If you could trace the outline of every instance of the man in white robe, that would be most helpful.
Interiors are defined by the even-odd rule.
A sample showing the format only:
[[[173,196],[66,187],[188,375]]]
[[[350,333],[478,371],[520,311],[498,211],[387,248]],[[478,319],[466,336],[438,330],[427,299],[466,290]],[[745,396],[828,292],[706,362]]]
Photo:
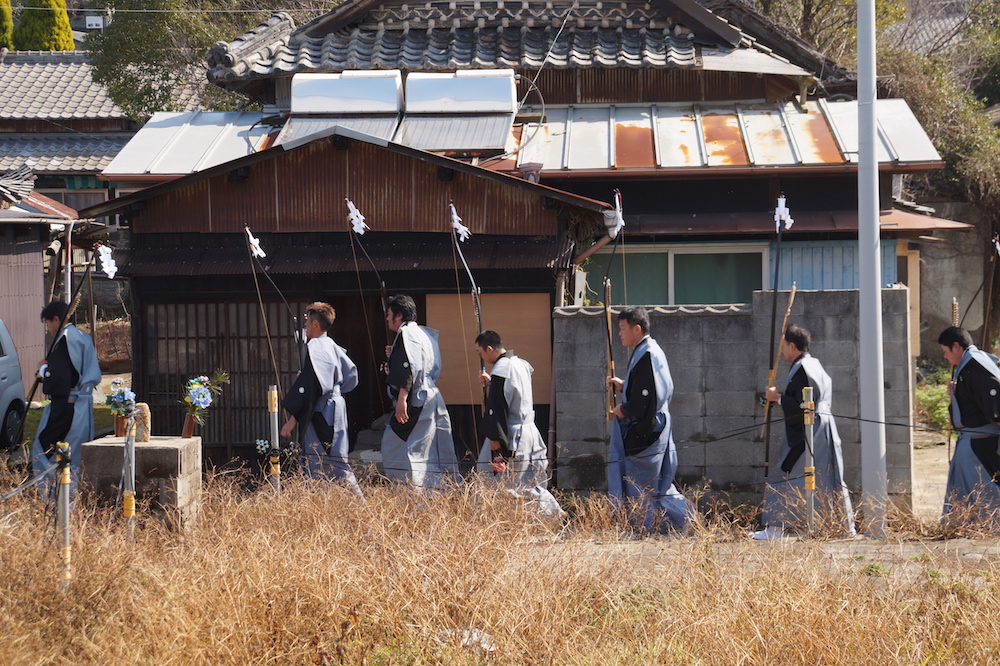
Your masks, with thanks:
[[[531,365],[504,348],[500,335],[487,329],[478,335],[475,341],[476,351],[484,361],[492,365],[491,373],[481,372],[480,381],[489,388],[481,427],[484,434],[484,440],[477,463],[477,469],[487,481],[494,481],[514,496],[525,499],[549,520],[558,521],[566,514],[547,488],[547,448],[535,421],[531,380],[533,369]]]
[[[300,374],[281,404],[292,414],[282,428],[281,435],[289,439],[296,424],[304,426],[301,459],[303,471],[309,477],[339,480],[363,501],[364,496],[348,461],[349,441],[346,403],[343,394],[354,390],[358,384],[358,372],[356,366],[346,353],[328,334],[336,318],[335,310],[327,303],[317,302],[307,307],[305,329],[308,340]]]
[[[831,526],[836,530],[842,526],[842,535],[852,536],[856,533],[849,491],[843,478],[843,458],[840,438],[832,413],[832,381],[820,362],[809,354],[810,337],[809,331],[791,324],[786,330],[780,349],[783,358],[791,365],[785,390],[780,394],[774,386],[766,388],[766,397],[769,401],[780,402],[784,415],[785,431],[779,457],[781,475],[766,484],[762,519],[763,529],[750,535],[757,540],[770,540],[783,538],[786,529],[803,530],[807,524],[805,509],[805,448],[807,444],[804,419],[802,388],[812,387],[816,413],[813,429],[813,445],[816,507],[832,520]]]
[[[619,337],[623,345],[633,350],[625,380],[610,376],[605,383],[622,391],[623,401],[615,407],[608,452],[608,491],[614,501],[626,511],[631,528],[638,534],[653,532],[674,532],[685,533],[696,512],[695,506],[673,485],[678,461],[672,435],[669,405],[673,391],[673,384],[665,354],[649,333],[649,317],[644,307],[624,308],[618,315]]]
[[[1000,525],[1000,480],[1000,372],[997,363],[997,358],[977,348],[968,332],[954,325],[942,332],[937,340],[946,360],[955,367],[953,380],[949,386],[951,396],[950,417],[959,436],[949,468],[942,519],[947,525],[958,521],[986,523],[995,526]]]
[[[444,400],[436,386],[441,369],[441,361],[437,331],[416,324],[416,304],[409,296],[399,295],[391,298],[386,311],[386,323],[396,336],[392,344],[386,348],[387,392],[394,402],[393,411],[386,425],[381,444],[382,462],[386,474],[390,479],[408,482],[419,488],[439,488],[457,481],[458,468],[450,420]]]
[[[68,308],[64,302],[54,301],[41,310],[41,318],[49,334],[55,337],[44,362],[40,364],[38,373],[42,383],[42,391],[51,398],[49,404],[44,408],[32,448],[32,464],[36,475],[56,463],[56,444],[61,441],[70,444],[72,491],[74,495],[77,486],[82,444],[94,439],[94,428],[92,391],[100,382],[102,377],[94,345],[90,337],[68,322],[63,327]],[[55,483],[55,469],[51,469],[45,476],[42,487],[43,496],[54,499]]]

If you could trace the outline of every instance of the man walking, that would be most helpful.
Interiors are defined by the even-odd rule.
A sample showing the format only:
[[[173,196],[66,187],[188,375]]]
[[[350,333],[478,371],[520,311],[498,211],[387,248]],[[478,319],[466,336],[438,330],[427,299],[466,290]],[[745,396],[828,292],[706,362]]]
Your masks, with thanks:
[[[490,373],[482,372],[479,377],[484,385],[489,387],[482,424],[484,440],[476,467],[485,479],[493,479],[514,496],[527,500],[543,515],[554,522],[561,519],[564,512],[547,488],[547,451],[545,443],[534,421],[535,416],[531,380],[533,366],[505,348],[498,333],[487,329],[476,337],[475,346],[480,358],[493,366]]]
[[[673,394],[673,384],[665,354],[649,333],[649,316],[643,307],[624,308],[618,315],[619,340],[632,351],[626,378],[608,377],[605,383],[623,391],[623,401],[615,407],[608,453],[608,486],[611,497],[620,503],[627,512],[631,526],[637,533],[686,531],[695,513],[695,506],[679,492],[673,483],[677,465],[677,458],[672,437],[671,418],[668,407]]]
[[[351,391],[358,386],[358,370],[345,351],[328,334],[336,318],[335,310],[328,303],[316,302],[308,306],[305,316],[305,332],[308,340],[301,370],[295,382],[282,401],[282,406],[292,414],[281,430],[282,437],[290,438],[297,423],[304,427],[301,459],[303,470],[307,476],[314,478],[327,478],[341,481],[355,494],[363,500],[364,496],[348,461],[349,441],[346,403],[343,394]]]
[[[959,435],[949,469],[942,519],[946,521],[959,517],[1000,523],[1000,456],[997,451],[1000,444],[1000,372],[996,358],[977,348],[966,330],[953,326],[944,330],[937,339],[944,356],[955,369],[949,388],[951,396],[950,417]]]
[[[836,521],[843,521],[844,532],[849,536],[856,534],[849,492],[843,478],[843,460],[840,437],[831,413],[832,397],[832,381],[820,362],[809,353],[811,337],[807,330],[791,324],[786,330],[780,349],[783,358],[791,365],[786,386],[782,394],[773,386],[765,388],[767,401],[780,402],[784,415],[785,430],[779,458],[782,476],[766,486],[762,519],[763,529],[750,535],[757,540],[782,539],[786,527],[793,526],[800,528],[807,524],[804,509],[806,427],[804,421],[802,388],[812,387],[816,413],[813,434],[815,481],[818,505],[823,506]]]
[[[66,303],[54,300],[41,310],[41,319],[53,341],[45,361],[40,364],[38,374],[42,382],[42,390],[50,399],[50,403],[44,408],[32,448],[32,464],[36,475],[56,462],[55,450],[57,442],[67,442],[70,446],[72,488],[74,493],[77,485],[82,443],[94,440],[94,427],[92,391],[100,382],[102,377],[94,345],[90,337],[66,320],[70,317]],[[43,492],[46,497],[54,497],[55,468],[44,475]]]
[[[437,331],[416,324],[416,306],[411,296],[397,295],[390,300],[386,312],[386,323],[396,336],[392,344],[386,348],[387,391],[395,404],[382,439],[382,460],[386,475],[391,479],[409,482],[419,488],[444,486],[457,480],[457,464],[450,420],[444,400],[435,384],[442,370]]]

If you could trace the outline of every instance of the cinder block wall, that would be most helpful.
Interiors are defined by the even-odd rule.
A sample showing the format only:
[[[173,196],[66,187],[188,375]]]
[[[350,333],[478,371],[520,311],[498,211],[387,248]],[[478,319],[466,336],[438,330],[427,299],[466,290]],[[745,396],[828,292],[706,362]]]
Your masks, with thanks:
[[[683,484],[707,489],[706,500],[725,491],[735,503],[760,501],[763,486],[764,448],[759,436],[764,412],[757,399],[766,384],[774,342],[770,339],[772,293],[755,292],[752,304],[728,306],[650,306],[652,333],[667,354],[674,383],[672,404],[673,432],[679,460],[678,479]],[[606,416],[607,393],[602,388],[607,369],[607,332],[603,308],[568,307],[554,309],[554,355],[557,389],[557,439],[558,485],[563,489],[606,490],[605,465],[609,425]],[[846,481],[855,494],[861,490],[858,365],[860,349],[858,335],[858,291],[797,291],[790,321],[811,330],[812,352],[824,365],[833,380],[833,410],[843,442]],[[910,424],[912,411],[913,377],[907,322],[908,291],[903,287],[882,290],[886,422]],[[896,502],[908,507],[912,490],[912,430],[890,425],[886,427],[886,463],[890,494]],[[624,376],[628,354],[614,335],[613,344],[617,375]],[[775,468],[783,426],[777,422],[771,430],[771,465]],[[777,329],[787,305],[789,292],[779,292]],[[784,386],[788,363],[780,362],[776,385]],[[612,327],[617,330],[616,308]]]

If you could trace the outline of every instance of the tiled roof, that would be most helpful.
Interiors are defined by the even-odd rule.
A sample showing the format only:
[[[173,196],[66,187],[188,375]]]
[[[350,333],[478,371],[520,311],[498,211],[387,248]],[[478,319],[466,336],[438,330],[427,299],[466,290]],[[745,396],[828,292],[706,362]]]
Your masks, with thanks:
[[[0,58],[0,117],[11,119],[94,119],[125,118],[127,114],[110,99],[105,88],[93,81],[86,53],[76,51],[54,52],[21,51],[8,53]]]
[[[347,1],[360,11],[356,21],[348,15],[339,26],[335,19],[339,9],[298,29],[287,14],[276,14],[253,30],[229,43],[217,43],[209,54],[209,80],[218,83],[286,75],[299,72],[338,71],[349,69],[450,70],[476,68],[599,68],[699,68],[698,44],[707,43],[716,46],[735,46],[699,26],[699,34],[666,14],[657,6],[645,2],[555,1],[528,0],[516,2],[461,0],[449,3],[433,2],[410,4]],[[716,17],[712,17],[735,35],[735,41],[745,47],[753,41]]]
[[[63,174],[96,173],[102,171],[128,142],[133,135],[128,132],[87,134],[79,133],[0,133],[0,171],[6,171],[26,163],[35,173],[48,174],[59,173]]]

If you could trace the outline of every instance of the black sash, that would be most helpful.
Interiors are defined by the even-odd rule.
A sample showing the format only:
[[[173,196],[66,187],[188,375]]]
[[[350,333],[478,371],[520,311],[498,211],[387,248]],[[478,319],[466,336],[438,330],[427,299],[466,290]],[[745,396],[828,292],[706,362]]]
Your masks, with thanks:
[[[396,418],[394,411],[389,421],[390,428],[399,438],[405,442],[409,437],[416,425],[422,411],[423,407],[415,407],[408,404],[408,421],[404,424],[399,423]]]

